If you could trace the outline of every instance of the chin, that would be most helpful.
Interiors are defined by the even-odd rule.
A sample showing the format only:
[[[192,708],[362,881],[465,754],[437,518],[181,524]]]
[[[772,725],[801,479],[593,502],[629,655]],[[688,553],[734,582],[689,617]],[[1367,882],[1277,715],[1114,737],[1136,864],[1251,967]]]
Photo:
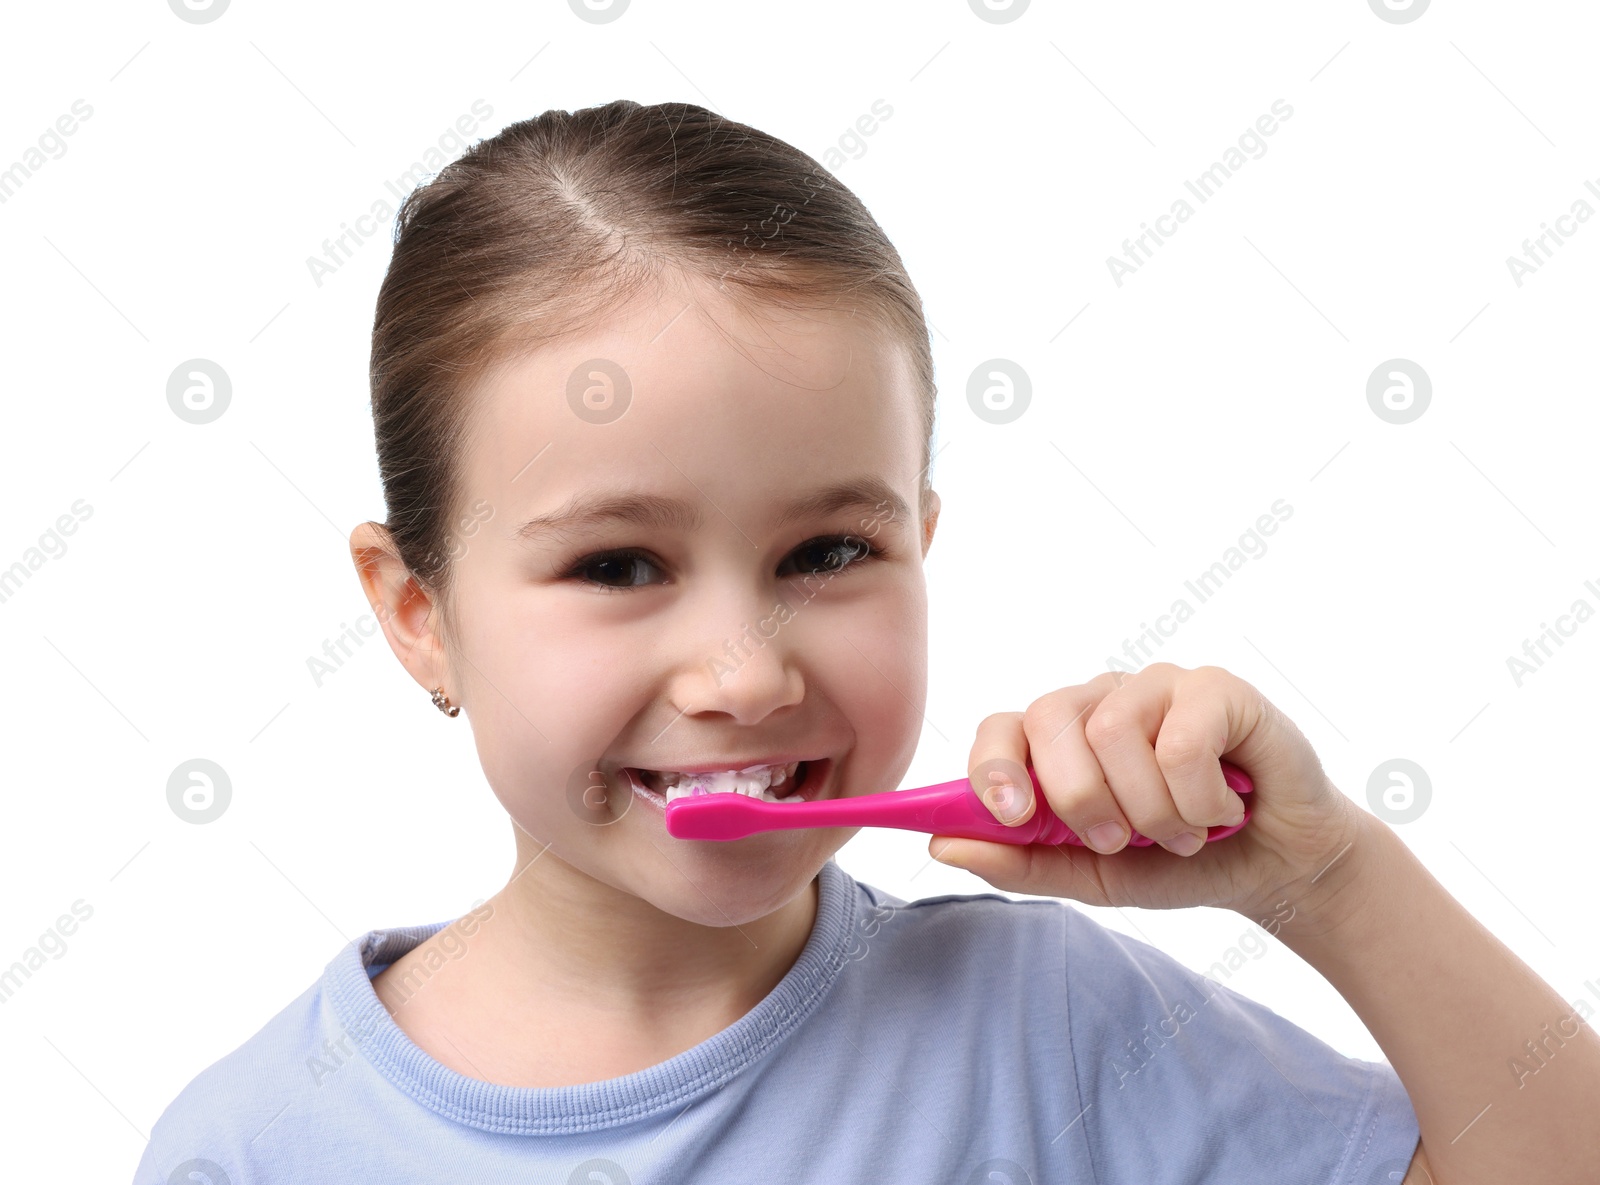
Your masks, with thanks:
[[[787,858],[768,850],[755,857],[741,852],[736,860],[686,860],[675,854],[676,869],[667,863],[657,880],[656,891],[644,895],[660,910],[699,925],[722,928],[752,923],[784,907],[807,888],[832,853],[794,852]]]

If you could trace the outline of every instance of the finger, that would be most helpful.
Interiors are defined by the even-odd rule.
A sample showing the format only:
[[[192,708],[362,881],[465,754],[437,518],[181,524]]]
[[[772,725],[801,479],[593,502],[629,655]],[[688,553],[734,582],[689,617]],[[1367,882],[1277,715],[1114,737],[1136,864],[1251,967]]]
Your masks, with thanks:
[[[1040,876],[1036,853],[1044,849],[1039,845],[1018,845],[935,835],[930,837],[928,850],[931,857],[944,864],[971,872],[995,887],[1013,891],[1009,886],[1036,883]],[[1052,891],[1034,890],[1045,895],[1055,895]]]
[[[1218,760],[1227,751],[1233,737],[1249,732],[1254,723],[1255,697],[1245,683],[1219,667],[1202,667],[1186,673],[1172,707],[1161,722],[1154,746],[1155,759],[1181,817],[1190,825],[1203,828],[1237,823],[1244,815],[1244,799],[1227,786]]]
[[[969,779],[972,787],[998,821],[1010,826],[1019,825],[1032,817],[1034,810],[1032,786],[1026,772],[1027,744],[1023,729],[1023,712],[1003,712],[990,715],[979,724],[969,759]]]
[[[1136,830],[1176,855],[1191,855],[1203,847],[1205,833],[1189,823],[1179,812],[1155,758],[1153,742],[1170,707],[1180,668],[1163,663],[1144,668],[1138,677],[1102,700],[1085,724],[1085,737],[1113,789],[1120,808]]]
[[[1130,825],[1106,781],[1105,774],[1084,736],[1085,721],[1114,685],[1100,677],[1090,683],[1048,694],[1033,702],[1023,715],[1023,728],[1031,760],[1050,807],[1092,849],[1105,855],[1121,850],[1130,837]]]
[[[1184,882],[1193,875],[1190,867],[1153,848],[1127,848],[1112,860],[1074,845],[1015,845],[934,835],[930,840],[928,854],[939,862],[968,871],[1001,891],[1067,898],[1102,907],[1127,904],[1126,885],[1137,884],[1154,901],[1182,900],[1193,889]],[[1107,871],[1116,873],[1108,884]]]

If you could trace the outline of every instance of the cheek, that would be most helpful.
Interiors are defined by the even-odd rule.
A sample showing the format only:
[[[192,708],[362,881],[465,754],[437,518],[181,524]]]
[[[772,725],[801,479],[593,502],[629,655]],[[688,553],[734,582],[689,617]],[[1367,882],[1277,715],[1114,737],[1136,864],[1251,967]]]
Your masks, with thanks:
[[[517,818],[548,817],[551,809],[561,810],[570,778],[588,770],[612,745],[638,707],[635,669],[603,630],[576,628],[572,620],[534,611],[531,595],[519,611],[514,590],[474,605],[462,604],[465,627],[460,679],[471,688],[471,719],[476,746],[486,775],[498,798]]]
[[[919,737],[927,683],[927,621],[925,584],[919,579],[909,580],[889,596],[876,597],[855,607],[819,635],[819,642],[831,649],[828,696],[857,723],[858,740],[864,745],[883,744],[894,749],[896,738]]]
[[[856,793],[892,790],[897,786],[914,759],[923,730],[927,696],[927,621],[926,588],[919,574],[892,599],[870,628],[853,633],[851,638],[872,663],[870,667],[857,654],[856,669],[861,672],[856,694],[857,742],[862,772],[870,771],[875,785],[854,787]]]

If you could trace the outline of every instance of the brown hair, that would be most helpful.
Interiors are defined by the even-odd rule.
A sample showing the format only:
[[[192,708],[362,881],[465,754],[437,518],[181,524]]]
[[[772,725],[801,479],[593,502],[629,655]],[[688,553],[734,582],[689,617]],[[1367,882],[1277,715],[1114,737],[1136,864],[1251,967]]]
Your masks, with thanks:
[[[572,112],[553,110],[508,126],[470,149],[403,200],[395,219],[393,256],[377,297],[370,364],[371,404],[390,535],[408,570],[439,603],[448,629],[451,527],[472,411],[465,393],[513,348],[548,344],[617,308],[673,268],[719,282],[753,305],[865,308],[872,328],[906,347],[920,398],[924,510],[935,395],[930,346],[921,303],[897,252],[860,200],[814,159],[779,139],[690,103],[641,104],[620,100]]]

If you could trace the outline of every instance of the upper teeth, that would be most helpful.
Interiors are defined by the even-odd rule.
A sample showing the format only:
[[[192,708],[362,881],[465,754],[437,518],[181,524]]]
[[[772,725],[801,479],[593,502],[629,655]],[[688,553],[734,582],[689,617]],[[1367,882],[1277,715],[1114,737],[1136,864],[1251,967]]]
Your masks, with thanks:
[[[686,773],[674,771],[654,771],[667,801],[693,794],[718,793],[739,793],[768,802],[786,801],[794,797],[793,789],[785,798],[769,793],[769,787],[781,786],[794,775],[800,763],[795,761],[782,765],[757,765],[738,770]]]

